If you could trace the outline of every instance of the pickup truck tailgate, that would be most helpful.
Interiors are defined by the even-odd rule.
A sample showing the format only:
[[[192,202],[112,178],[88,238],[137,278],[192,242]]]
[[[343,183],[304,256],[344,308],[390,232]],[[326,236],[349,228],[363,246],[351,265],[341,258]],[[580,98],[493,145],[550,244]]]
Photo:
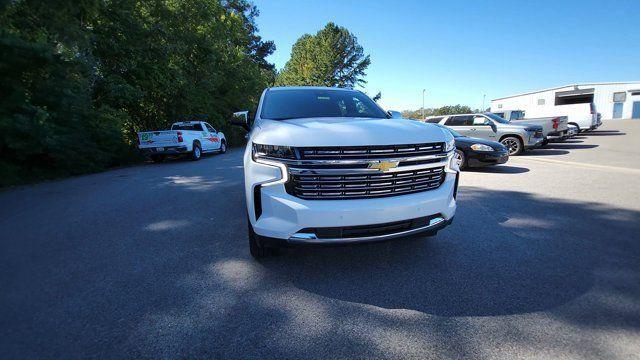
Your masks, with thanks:
[[[177,131],[150,131],[146,132],[138,132],[139,144],[139,148],[148,148],[159,147],[174,146],[178,144],[178,138]]]

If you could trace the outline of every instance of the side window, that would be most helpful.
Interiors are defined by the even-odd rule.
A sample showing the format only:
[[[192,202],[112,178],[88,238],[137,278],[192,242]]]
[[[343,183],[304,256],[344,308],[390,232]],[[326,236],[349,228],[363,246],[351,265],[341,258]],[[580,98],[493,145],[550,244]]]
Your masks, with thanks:
[[[206,123],[205,122],[205,126],[209,132],[213,133],[217,133],[217,132],[210,124]]]
[[[474,116],[473,119],[473,125],[488,125],[488,123],[487,119],[483,116]]]
[[[428,123],[438,123],[445,117],[433,117],[435,118],[430,118],[425,121]]]
[[[518,120],[524,118],[524,112],[522,111],[515,111],[511,112],[510,119],[508,120]]]
[[[495,115],[500,117],[503,118],[504,118],[504,113],[500,112],[496,113],[494,113]]]
[[[445,125],[450,126],[467,126],[472,124],[472,116],[462,116],[458,115],[460,116],[452,116],[446,121]]]
[[[193,125],[193,130],[198,131],[203,131],[203,129],[200,123],[197,123]]]

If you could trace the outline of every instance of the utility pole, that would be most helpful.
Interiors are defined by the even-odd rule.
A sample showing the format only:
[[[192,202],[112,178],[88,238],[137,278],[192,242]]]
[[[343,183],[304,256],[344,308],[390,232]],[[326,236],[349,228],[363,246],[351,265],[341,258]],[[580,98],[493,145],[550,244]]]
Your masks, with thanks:
[[[481,112],[484,113],[485,111],[485,102],[486,94],[483,95],[482,107]]]
[[[422,94],[422,101],[421,116],[423,120],[425,118],[424,113],[425,99],[425,95],[426,89],[423,89]]]

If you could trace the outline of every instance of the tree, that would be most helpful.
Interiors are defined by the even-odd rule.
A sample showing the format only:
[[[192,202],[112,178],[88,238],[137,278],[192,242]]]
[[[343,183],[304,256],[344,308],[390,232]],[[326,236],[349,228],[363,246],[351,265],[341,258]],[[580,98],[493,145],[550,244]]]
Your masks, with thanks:
[[[370,64],[370,56],[364,54],[363,48],[358,43],[356,37],[345,28],[330,22],[321,30],[314,35],[306,34],[299,38],[292,48],[291,58],[286,64],[283,70],[277,75],[276,85],[299,85],[341,87],[351,88],[367,83],[364,79],[366,69]]]
[[[188,118],[205,118],[215,127],[224,131],[230,145],[244,142],[241,131],[229,126],[225,120],[236,110],[255,106],[262,90],[275,82],[275,68],[265,60],[275,49],[272,42],[261,40],[255,22],[258,10],[247,0],[58,0],[54,1],[0,1],[0,92],[0,186],[16,183],[94,171],[137,160],[136,131],[166,128],[173,121]]]
[[[473,112],[469,106],[457,104],[458,105],[449,105],[443,106],[439,108],[424,108],[424,116],[444,115],[448,115],[469,113]],[[422,119],[422,112],[420,108],[416,110],[404,110],[402,113],[404,118],[418,119]]]

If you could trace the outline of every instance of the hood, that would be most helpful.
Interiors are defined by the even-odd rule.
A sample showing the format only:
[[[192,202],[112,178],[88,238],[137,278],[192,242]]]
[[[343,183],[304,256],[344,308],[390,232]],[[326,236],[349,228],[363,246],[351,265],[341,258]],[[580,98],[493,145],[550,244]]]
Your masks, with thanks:
[[[410,144],[448,141],[453,137],[445,130],[441,129],[434,125],[406,119],[352,118],[307,118],[305,119],[279,120],[259,120],[252,131],[251,141],[259,144],[291,146],[349,146]]]

